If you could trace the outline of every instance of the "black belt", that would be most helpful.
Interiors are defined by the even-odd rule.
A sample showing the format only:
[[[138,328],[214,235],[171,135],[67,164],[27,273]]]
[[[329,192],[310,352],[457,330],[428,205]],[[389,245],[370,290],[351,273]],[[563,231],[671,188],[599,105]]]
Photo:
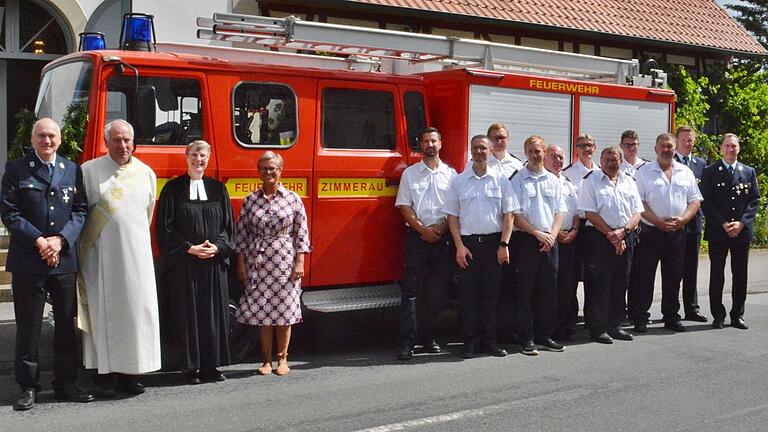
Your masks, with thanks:
[[[498,242],[500,238],[501,233],[493,233],[491,234],[482,234],[462,235],[461,237],[463,243],[473,243],[480,244],[492,242]]]

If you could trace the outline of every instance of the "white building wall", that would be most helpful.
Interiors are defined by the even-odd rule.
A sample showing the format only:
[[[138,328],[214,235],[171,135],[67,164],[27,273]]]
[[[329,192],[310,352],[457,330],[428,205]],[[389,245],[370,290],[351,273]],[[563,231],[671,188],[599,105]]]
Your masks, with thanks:
[[[198,40],[196,36],[197,27],[196,22],[197,17],[206,17],[211,18],[215,12],[231,12],[231,0],[170,0],[161,2],[156,0],[132,0],[132,11],[154,15],[154,21],[157,41],[166,41],[190,43],[205,43],[209,41]]]

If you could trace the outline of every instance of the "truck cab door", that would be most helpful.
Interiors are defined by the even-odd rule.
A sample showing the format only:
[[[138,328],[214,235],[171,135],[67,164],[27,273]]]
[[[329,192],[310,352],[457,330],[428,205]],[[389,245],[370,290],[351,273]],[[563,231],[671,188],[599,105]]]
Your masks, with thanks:
[[[311,285],[316,287],[334,285],[352,285],[396,281],[402,276],[404,224],[394,205],[400,176],[407,164],[408,149],[403,141],[402,108],[397,87],[393,85],[369,82],[334,80],[321,80],[318,85],[318,129],[313,183],[317,186],[313,201],[312,239],[313,243]]]

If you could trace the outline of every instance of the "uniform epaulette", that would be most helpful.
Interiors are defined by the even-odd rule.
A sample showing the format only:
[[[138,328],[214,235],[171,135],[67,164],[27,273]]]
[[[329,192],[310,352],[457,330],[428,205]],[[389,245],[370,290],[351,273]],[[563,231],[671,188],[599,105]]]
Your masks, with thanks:
[[[649,161],[645,160],[644,161],[642,165],[641,163],[641,165],[636,168],[639,169],[646,165]]]
[[[564,171],[570,168],[574,165],[575,162],[570,164],[569,165],[562,169]]]
[[[636,180],[633,175],[630,174],[629,171],[624,171],[623,173],[628,177],[629,177],[636,181]]]
[[[589,171],[585,176],[584,174],[583,179],[585,179],[589,177],[594,171],[595,173],[595,170],[591,170],[593,171]]]
[[[527,159],[524,163],[523,161],[523,166],[527,166],[528,162]]]
[[[511,157],[517,160],[522,162],[522,160],[513,154],[508,152]]]
[[[572,182],[567,176],[563,175],[562,178],[565,178],[566,181],[570,183],[572,183]]]
[[[512,180],[513,176],[514,178],[515,176],[519,171],[520,170],[516,170],[510,175],[509,180]]]

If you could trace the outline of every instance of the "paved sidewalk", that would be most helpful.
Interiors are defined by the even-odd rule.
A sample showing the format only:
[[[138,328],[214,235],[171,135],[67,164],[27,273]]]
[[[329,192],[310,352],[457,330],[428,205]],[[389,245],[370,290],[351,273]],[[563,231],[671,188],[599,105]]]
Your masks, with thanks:
[[[0,303],[0,375],[13,374],[13,364],[15,332],[15,325],[13,307],[13,303]],[[752,294],[768,292],[768,250],[754,250],[750,254],[748,293]],[[703,314],[710,317],[708,301],[709,261],[705,254],[700,257],[698,284],[699,302]],[[44,324],[41,336],[40,347],[41,365],[46,369],[51,369],[52,359],[53,328],[49,324]],[[660,302],[661,298],[660,285],[660,272],[657,271],[656,286],[654,294],[654,304],[651,310],[652,319],[660,319]],[[728,263],[726,270],[726,281],[725,292],[730,292],[730,271]],[[730,296],[724,296],[724,303],[727,309],[730,302]],[[44,313],[43,320],[47,317],[51,305],[47,305]],[[579,289],[580,304],[583,305],[583,290]],[[745,317],[749,322],[749,309]]]

